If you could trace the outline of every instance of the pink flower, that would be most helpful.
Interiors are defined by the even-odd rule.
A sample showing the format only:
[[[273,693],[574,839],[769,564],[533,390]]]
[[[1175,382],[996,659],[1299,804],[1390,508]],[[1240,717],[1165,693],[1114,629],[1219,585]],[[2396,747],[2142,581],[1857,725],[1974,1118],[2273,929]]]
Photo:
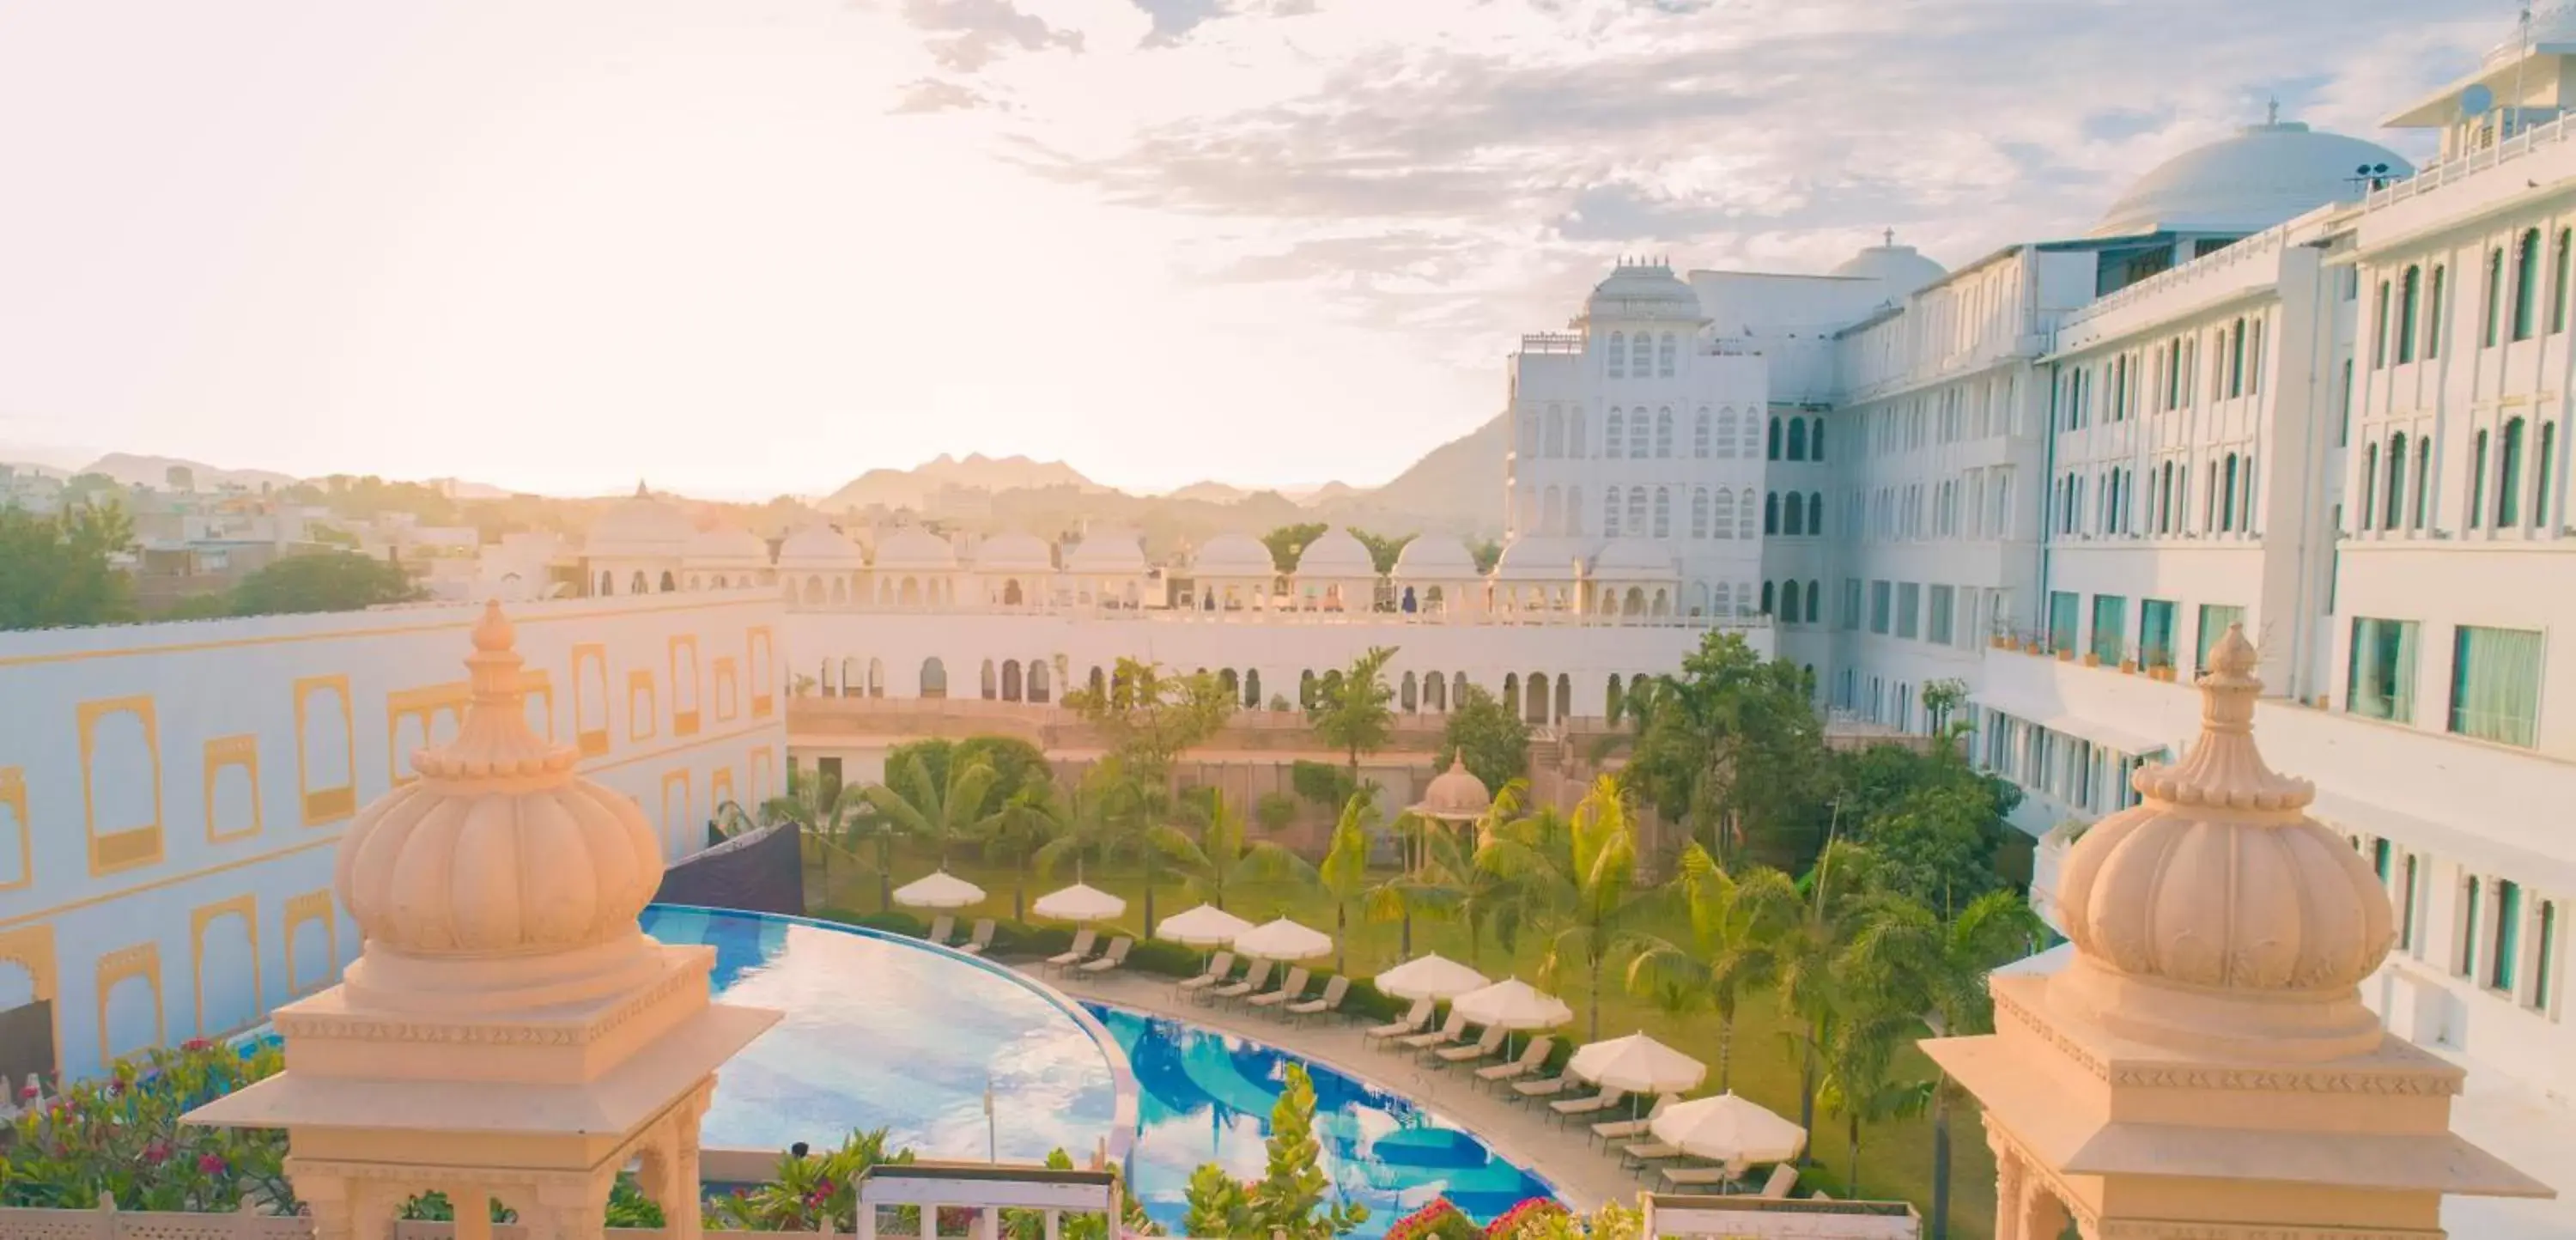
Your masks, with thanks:
[[[181,1044],[181,1050],[188,1052],[200,1052],[210,1049],[212,1044],[209,1040],[201,1037],[189,1038]]]
[[[140,1156],[146,1165],[158,1166],[169,1158],[172,1149],[165,1141],[156,1138],[146,1144]]]
[[[227,1167],[224,1159],[212,1152],[200,1157],[196,1166],[201,1174],[212,1176],[223,1174]]]
[[[32,1101],[40,1096],[40,1088],[35,1084],[31,1083],[22,1087],[18,1094],[22,1101]]]

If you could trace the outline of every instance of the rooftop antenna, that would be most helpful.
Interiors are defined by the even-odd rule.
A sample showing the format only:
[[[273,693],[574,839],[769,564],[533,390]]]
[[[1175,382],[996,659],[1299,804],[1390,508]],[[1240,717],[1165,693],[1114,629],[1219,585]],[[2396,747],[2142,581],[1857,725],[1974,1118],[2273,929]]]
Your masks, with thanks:
[[[2276,94],[2269,98],[2267,103],[2266,126],[2271,127],[2277,126],[2279,113],[2279,102]]]
[[[1893,248],[1894,244],[1893,237],[1893,228],[1888,228],[1883,231],[1883,248]]]

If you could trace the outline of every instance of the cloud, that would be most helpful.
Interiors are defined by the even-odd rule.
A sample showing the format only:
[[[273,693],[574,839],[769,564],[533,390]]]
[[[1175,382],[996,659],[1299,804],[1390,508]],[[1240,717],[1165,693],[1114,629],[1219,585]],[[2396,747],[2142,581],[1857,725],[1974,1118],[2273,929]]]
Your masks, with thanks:
[[[1134,5],[1152,18],[1152,27],[1142,44],[1148,47],[1169,46],[1180,41],[1199,24],[1225,14],[1226,9],[1221,0],[1130,0]]]
[[[905,22],[926,33],[925,47],[944,67],[971,74],[1012,51],[1083,50],[1081,32],[1056,28],[1040,17],[1020,11],[1011,0],[904,0],[901,12]]]
[[[933,78],[922,78],[903,85],[897,102],[888,112],[895,114],[926,114],[948,111],[1006,107],[974,87],[957,82]]]

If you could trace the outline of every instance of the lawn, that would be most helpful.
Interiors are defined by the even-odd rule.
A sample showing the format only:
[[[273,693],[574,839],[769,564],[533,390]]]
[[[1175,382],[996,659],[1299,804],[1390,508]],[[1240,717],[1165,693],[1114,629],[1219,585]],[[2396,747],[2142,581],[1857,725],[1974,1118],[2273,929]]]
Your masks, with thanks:
[[[1909,1200],[1928,1215],[1931,1201],[1933,1129],[1929,1116],[1875,1125],[1863,1130],[1861,1191],[1845,1194],[1850,1162],[1843,1122],[1819,1108],[1812,1148],[1836,1196]],[[1731,1074],[1733,1090],[1794,1120],[1798,1115],[1799,1062],[1786,1036],[1793,1027],[1765,993],[1747,1000],[1738,1015]],[[1994,1164],[1973,1106],[1953,1111],[1951,1237],[1980,1240],[1993,1234]],[[1715,1064],[1718,1033],[1716,1018],[1704,1012],[1678,1015],[1624,992],[1614,974],[1604,971],[1599,1028],[1606,1038],[1640,1030]],[[1510,974],[1535,979],[1544,947],[1525,940],[1509,961],[1488,941],[1481,958],[1470,959],[1464,928],[1456,923],[1415,923],[1414,951],[1436,950],[1495,976]],[[1257,921],[1285,915],[1331,933],[1335,926],[1331,901],[1318,892],[1281,884],[1228,893],[1229,911]],[[819,872],[808,874],[809,907],[871,912],[878,910],[879,879],[843,858],[835,858],[828,891]],[[1401,961],[1399,924],[1362,922],[1355,908],[1346,945],[1351,970],[1363,977]],[[961,922],[976,916],[1012,917],[1015,876],[1007,869],[962,860],[950,868],[991,893],[985,905],[957,912]],[[1086,871],[1084,881],[1129,899],[1124,928],[1131,934],[1142,924],[1142,879],[1130,871],[1105,873]],[[1582,1035],[1589,1013],[1584,980],[1560,978],[1553,988],[1577,1013],[1572,1033]],[[1157,916],[1165,918],[1194,904],[1176,879],[1156,886]],[[894,872],[897,886],[932,870],[934,861],[925,853],[899,856]],[[1910,1046],[1900,1056],[1900,1079],[1934,1079],[1935,1068]],[[1072,880],[1029,878],[1029,900]],[[1603,1157],[1588,1151],[1568,1157]]]

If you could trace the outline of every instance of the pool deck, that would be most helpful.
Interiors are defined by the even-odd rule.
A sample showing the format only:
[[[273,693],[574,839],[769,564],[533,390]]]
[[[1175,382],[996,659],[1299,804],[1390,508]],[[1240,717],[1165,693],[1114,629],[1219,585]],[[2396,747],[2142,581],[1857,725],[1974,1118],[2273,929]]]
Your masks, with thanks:
[[[1424,1056],[1381,1051],[1363,1044],[1363,1024],[1346,1020],[1293,1024],[1238,1006],[1193,1003],[1180,995],[1171,980],[1138,974],[1056,976],[1023,964],[1023,970],[1069,996],[1175,1018],[1268,1044],[1329,1066],[1365,1083],[1409,1098],[1472,1131],[1498,1154],[1546,1179],[1571,1206],[1588,1211],[1609,1200],[1631,1202],[1647,1185],[1592,1139],[1587,1124],[1560,1124],[1545,1107],[1520,1105],[1480,1083],[1466,1066],[1443,1065]]]

